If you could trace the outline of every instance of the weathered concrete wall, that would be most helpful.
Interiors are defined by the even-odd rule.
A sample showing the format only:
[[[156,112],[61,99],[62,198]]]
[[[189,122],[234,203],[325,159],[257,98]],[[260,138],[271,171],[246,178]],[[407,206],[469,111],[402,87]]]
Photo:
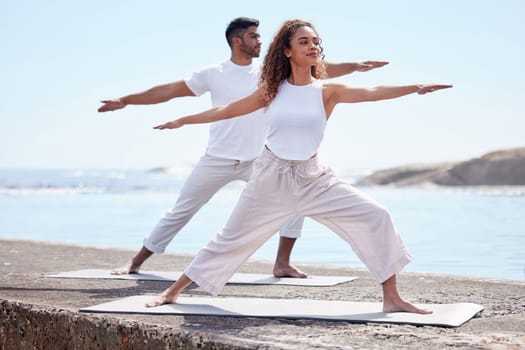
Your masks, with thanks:
[[[0,300],[0,349],[5,350],[42,349],[84,349],[88,350],[109,349],[223,349],[246,349],[246,347],[236,346],[232,344],[219,343],[202,335],[184,333],[174,334],[172,330],[164,332],[160,329],[137,323],[124,324],[114,319],[109,319],[74,313],[66,310],[39,307],[32,305]]]

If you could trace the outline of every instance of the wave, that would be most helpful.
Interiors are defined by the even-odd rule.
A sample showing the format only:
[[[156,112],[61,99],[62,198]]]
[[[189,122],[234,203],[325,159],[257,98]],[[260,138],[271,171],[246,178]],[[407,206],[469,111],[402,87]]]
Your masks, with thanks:
[[[96,172],[80,170],[76,170],[74,171],[65,173],[63,177],[70,178],[85,178],[87,177],[103,179],[111,179],[124,180],[127,178],[127,174],[124,172],[111,171],[109,172],[100,172],[94,171]]]
[[[525,186],[463,186],[461,187],[446,188],[440,187],[444,191],[454,191],[463,192],[471,194],[481,195],[486,196],[525,196]]]
[[[95,194],[99,194],[108,192],[102,188],[70,187],[38,187],[16,188],[10,187],[6,188],[0,187],[0,195],[17,196],[50,195],[58,196],[65,195]]]
[[[155,192],[163,191],[168,192],[178,191],[182,183],[177,177],[169,174],[155,173],[142,170],[115,170],[95,169],[91,170],[59,169],[0,169],[0,195],[60,195],[83,194],[140,192],[148,191]]]
[[[449,193],[454,193],[484,196],[517,196],[515,197],[525,196],[525,186],[444,186],[429,182],[425,182],[417,185],[405,186],[399,186],[391,184],[385,185],[357,185],[355,186],[362,189],[371,190],[369,189],[377,190],[408,191],[423,191]]]

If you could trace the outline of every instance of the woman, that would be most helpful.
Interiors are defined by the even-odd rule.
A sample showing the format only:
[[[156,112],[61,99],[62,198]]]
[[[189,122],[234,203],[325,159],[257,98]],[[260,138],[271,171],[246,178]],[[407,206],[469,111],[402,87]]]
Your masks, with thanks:
[[[331,169],[319,164],[316,154],[324,133],[326,123],[337,104],[380,100],[395,98],[413,93],[423,94],[448,87],[452,85],[414,85],[390,87],[354,88],[345,85],[320,81],[325,71],[320,38],[312,24],[303,20],[289,20],[283,24],[272,41],[264,61],[259,87],[253,94],[227,105],[156,126],[159,130],[177,128],[187,124],[204,123],[231,118],[263,108],[267,108],[268,130],[266,149],[255,162],[252,175],[225,227],[197,255],[178,280],[156,298],[145,305],[150,307],[168,303],[175,303],[178,296],[192,281],[213,295],[218,294],[227,281],[245,260],[286,222],[298,215],[308,216],[327,226],[351,245],[353,249],[383,288],[383,312],[396,312],[431,313],[401,299],[397,291],[396,274],[412,260],[392,223],[389,213],[379,204],[335,176]]]

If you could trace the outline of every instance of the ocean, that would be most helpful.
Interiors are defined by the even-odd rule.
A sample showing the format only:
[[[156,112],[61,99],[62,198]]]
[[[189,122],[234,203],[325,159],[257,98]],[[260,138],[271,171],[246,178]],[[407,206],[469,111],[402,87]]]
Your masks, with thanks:
[[[173,206],[188,171],[186,167],[169,171],[126,170],[36,169],[0,169],[0,237],[64,243],[91,246],[125,248],[136,250],[141,247],[144,236],[148,234],[161,216]],[[435,273],[501,279],[525,280],[525,187],[497,187],[447,188],[432,186],[398,188],[377,186],[360,188],[388,208],[400,233],[414,260],[406,267],[406,271]],[[190,222],[175,238],[168,247],[167,252],[174,253],[194,254],[222,227],[236,202],[243,187],[244,182],[234,182],[222,189]],[[296,243],[292,256],[293,263],[364,267],[348,245],[328,229],[311,219],[306,219],[302,236]],[[275,235],[253,255],[252,259],[274,261],[279,235]],[[341,177],[352,183],[362,175],[346,171]],[[0,246],[0,264],[2,255]]]

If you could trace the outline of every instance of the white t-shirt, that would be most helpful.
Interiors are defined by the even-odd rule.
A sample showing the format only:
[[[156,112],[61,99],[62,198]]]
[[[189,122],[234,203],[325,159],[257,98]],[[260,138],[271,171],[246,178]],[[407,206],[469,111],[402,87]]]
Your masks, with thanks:
[[[285,79],[281,84],[277,94],[267,109],[268,127],[267,145],[274,154],[283,159],[292,160],[306,160],[316,154],[323,138],[327,122],[322,93],[323,87],[322,81],[317,80],[308,85],[300,86],[292,85]]]
[[[264,109],[260,109],[244,116],[215,122],[210,125],[208,146],[206,153],[213,156],[244,161],[255,159],[261,154],[264,144],[266,129],[266,123]],[[211,95],[211,100],[214,107],[228,104],[236,100],[247,96],[256,90],[261,66],[258,61],[246,66],[237,65],[229,60],[220,64],[209,65],[194,73],[184,81],[190,89],[197,97],[209,91]]]

